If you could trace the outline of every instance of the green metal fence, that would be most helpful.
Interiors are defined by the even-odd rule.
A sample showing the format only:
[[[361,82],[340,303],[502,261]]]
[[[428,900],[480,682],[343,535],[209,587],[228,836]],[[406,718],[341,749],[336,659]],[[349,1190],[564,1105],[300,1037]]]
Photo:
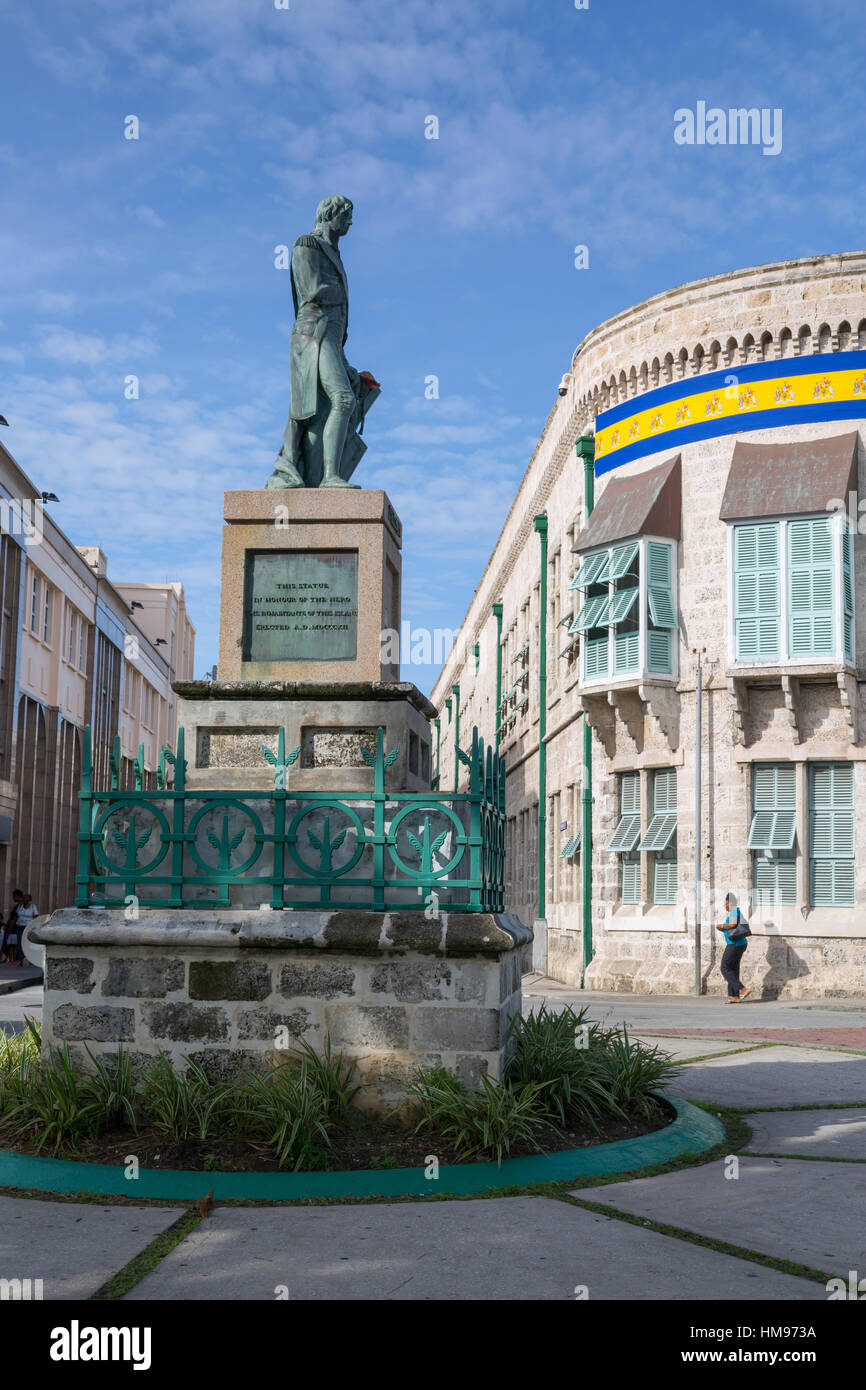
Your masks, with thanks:
[[[187,788],[182,729],[174,753],[164,748],[154,789],[144,789],[143,757],[136,760],[135,790],[120,789],[120,739],[111,758],[112,784],[108,791],[94,791],[90,727],[85,728],[76,902],[79,907],[135,905],[168,908],[215,908],[267,906],[273,909],[388,909],[463,912],[501,911],[504,907],[505,767],[473,729],[471,751],[458,754],[469,770],[468,791],[388,792],[385,781],[400,747],[385,752],[383,728],[377,730],[375,748],[360,749],[372,775],[370,790],[314,793],[292,787],[291,771],[301,749],[286,754],[284,729],[278,731],[277,752],[262,747],[262,755],[274,769],[274,786],[266,790],[223,792]]]

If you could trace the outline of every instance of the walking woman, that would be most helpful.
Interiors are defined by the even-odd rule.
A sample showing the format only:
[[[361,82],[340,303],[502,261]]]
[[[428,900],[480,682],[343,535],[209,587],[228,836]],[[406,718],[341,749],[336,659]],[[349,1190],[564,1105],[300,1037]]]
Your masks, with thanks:
[[[728,991],[727,1004],[739,1003],[749,995],[750,990],[744,987],[740,979],[740,968],[750,932],[747,924],[743,921],[734,894],[728,893],[725,899],[726,918],[724,923],[717,925],[716,929],[724,933],[726,945],[721,962],[721,972],[727,983]]]

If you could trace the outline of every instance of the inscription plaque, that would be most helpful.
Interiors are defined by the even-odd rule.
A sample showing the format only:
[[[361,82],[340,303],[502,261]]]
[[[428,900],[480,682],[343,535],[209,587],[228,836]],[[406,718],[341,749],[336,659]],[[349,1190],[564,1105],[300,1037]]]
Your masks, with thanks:
[[[243,661],[296,662],[356,660],[357,653],[358,573],[358,551],[266,551],[246,552]]]

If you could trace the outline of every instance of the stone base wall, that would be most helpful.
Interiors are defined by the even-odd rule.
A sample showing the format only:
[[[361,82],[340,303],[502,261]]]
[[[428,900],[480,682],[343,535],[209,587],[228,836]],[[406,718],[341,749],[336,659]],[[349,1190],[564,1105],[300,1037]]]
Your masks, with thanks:
[[[853,938],[774,937],[754,934],[749,940],[740,975],[755,999],[862,999],[866,967],[866,942]],[[586,973],[587,990],[641,994],[692,994],[694,989],[694,952],[692,939],[684,934],[629,931],[603,935]],[[571,985],[580,985],[582,941],[578,933],[551,931],[548,944],[548,972],[551,977]],[[725,941],[714,930],[711,937],[705,933],[702,942],[702,992],[726,998],[727,987],[719,968]]]
[[[515,917],[452,913],[428,922],[421,914],[260,912],[142,911],[137,922],[126,922],[122,912],[94,909],[62,909],[32,935],[46,950],[43,1046],[67,1043],[78,1064],[87,1065],[86,1047],[96,1055],[115,1054],[121,1044],[140,1068],[163,1053],[180,1065],[190,1057],[215,1077],[233,1077],[251,1066],[262,1069],[279,1062],[300,1038],[320,1051],[329,1036],[332,1049],[356,1059],[363,1090],[357,1103],[383,1110],[404,1101],[406,1083],[418,1067],[443,1066],[475,1085],[481,1071],[497,1079],[502,1071],[509,1020],[521,1007],[521,948],[532,936]]]

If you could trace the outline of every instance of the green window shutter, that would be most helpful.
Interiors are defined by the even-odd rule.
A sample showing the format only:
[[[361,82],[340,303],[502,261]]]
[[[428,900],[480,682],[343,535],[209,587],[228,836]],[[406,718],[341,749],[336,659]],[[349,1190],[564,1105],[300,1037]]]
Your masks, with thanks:
[[[855,898],[853,765],[849,764],[818,764],[811,768],[810,845],[811,900],[814,906],[853,906]]]
[[[606,550],[589,555],[582,563],[578,572],[570,584],[569,589],[583,589],[594,583],[606,582],[610,556],[610,552]]]
[[[754,661],[778,658],[780,653],[780,588],[778,523],[738,526],[734,527],[734,610],[736,659]]]
[[[608,576],[609,580],[617,580],[623,577],[629,570],[638,551],[638,541],[615,548],[612,553],[610,568]]]
[[[614,675],[621,675],[629,674],[639,670],[639,632],[628,632],[615,634],[614,645]]]
[[[822,517],[788,522],[789,654],[793,657],[833,656],[836,648],[833,601],[834,557],[834,539],[831,518]]]
[[[656,815],[666,812],[676,811],[677,801],[677,779],[676,768],[656,770],[653,777],[653,810]]]
[[[569,631],[574,632],[586,631],[596,627],[605,625],[608,620],[608,612],[611,601],[607,595],[589,598],[585,601]]]
[[[796,791],[795,768],[793,764],[769,764],[754,766],[752,779],[753,801],[753,814],[746,846],[753,851],[788,851],[793,848],[796,828]]]
[[[666,849],[676,832],[677,822],[676,813],[655,814],[650,822],[645,835],[638,846],[638,850],[660,852]]]
[[[628,773],[621,776],[620,785],[620,811],[622,815],[629,814],[640,814],[640,790],[639,773]]]
[[[623,859],[621,869],[621,900],[622,904],[635,905],[640,901],[640,866],[639,861]]]
[[[608,674],[608,636],[585,641],[583,645],[584,651],[584,679],[590,679]]]
[[[678,626],[672,591],[672,545],[658,542],[647,542],[647,582],[649,609],[652,622],[658,627],[675,630]]]
[[[758,905],[771,905],[790,906],[796,904],[796,860],[790,857],[770,859],[756,855],[754,879],[755,895]]]
[[[662,859],[657,857],[654,861],[653,868],[653,902],[657,905],[672,905],[676,903],[677,897],[677,861],[673,859]]]
[[[842,537],[842,591],[843,613],[843,643],[844,655],[849,661],[854,661],[854,601],[853,578],[853,537],[851,525],[845,524]]]
[[[629,616],[638,598],[639,589],[636,585],[619,591],[615,594],[611,603],[610,616],[610,622],[617,623],[623,621]]]
[[[654,673],[672,674],[672,651],[671,632],[664,630],[654,630],[650,629],[647,634],[647,655],[648,669]]]

